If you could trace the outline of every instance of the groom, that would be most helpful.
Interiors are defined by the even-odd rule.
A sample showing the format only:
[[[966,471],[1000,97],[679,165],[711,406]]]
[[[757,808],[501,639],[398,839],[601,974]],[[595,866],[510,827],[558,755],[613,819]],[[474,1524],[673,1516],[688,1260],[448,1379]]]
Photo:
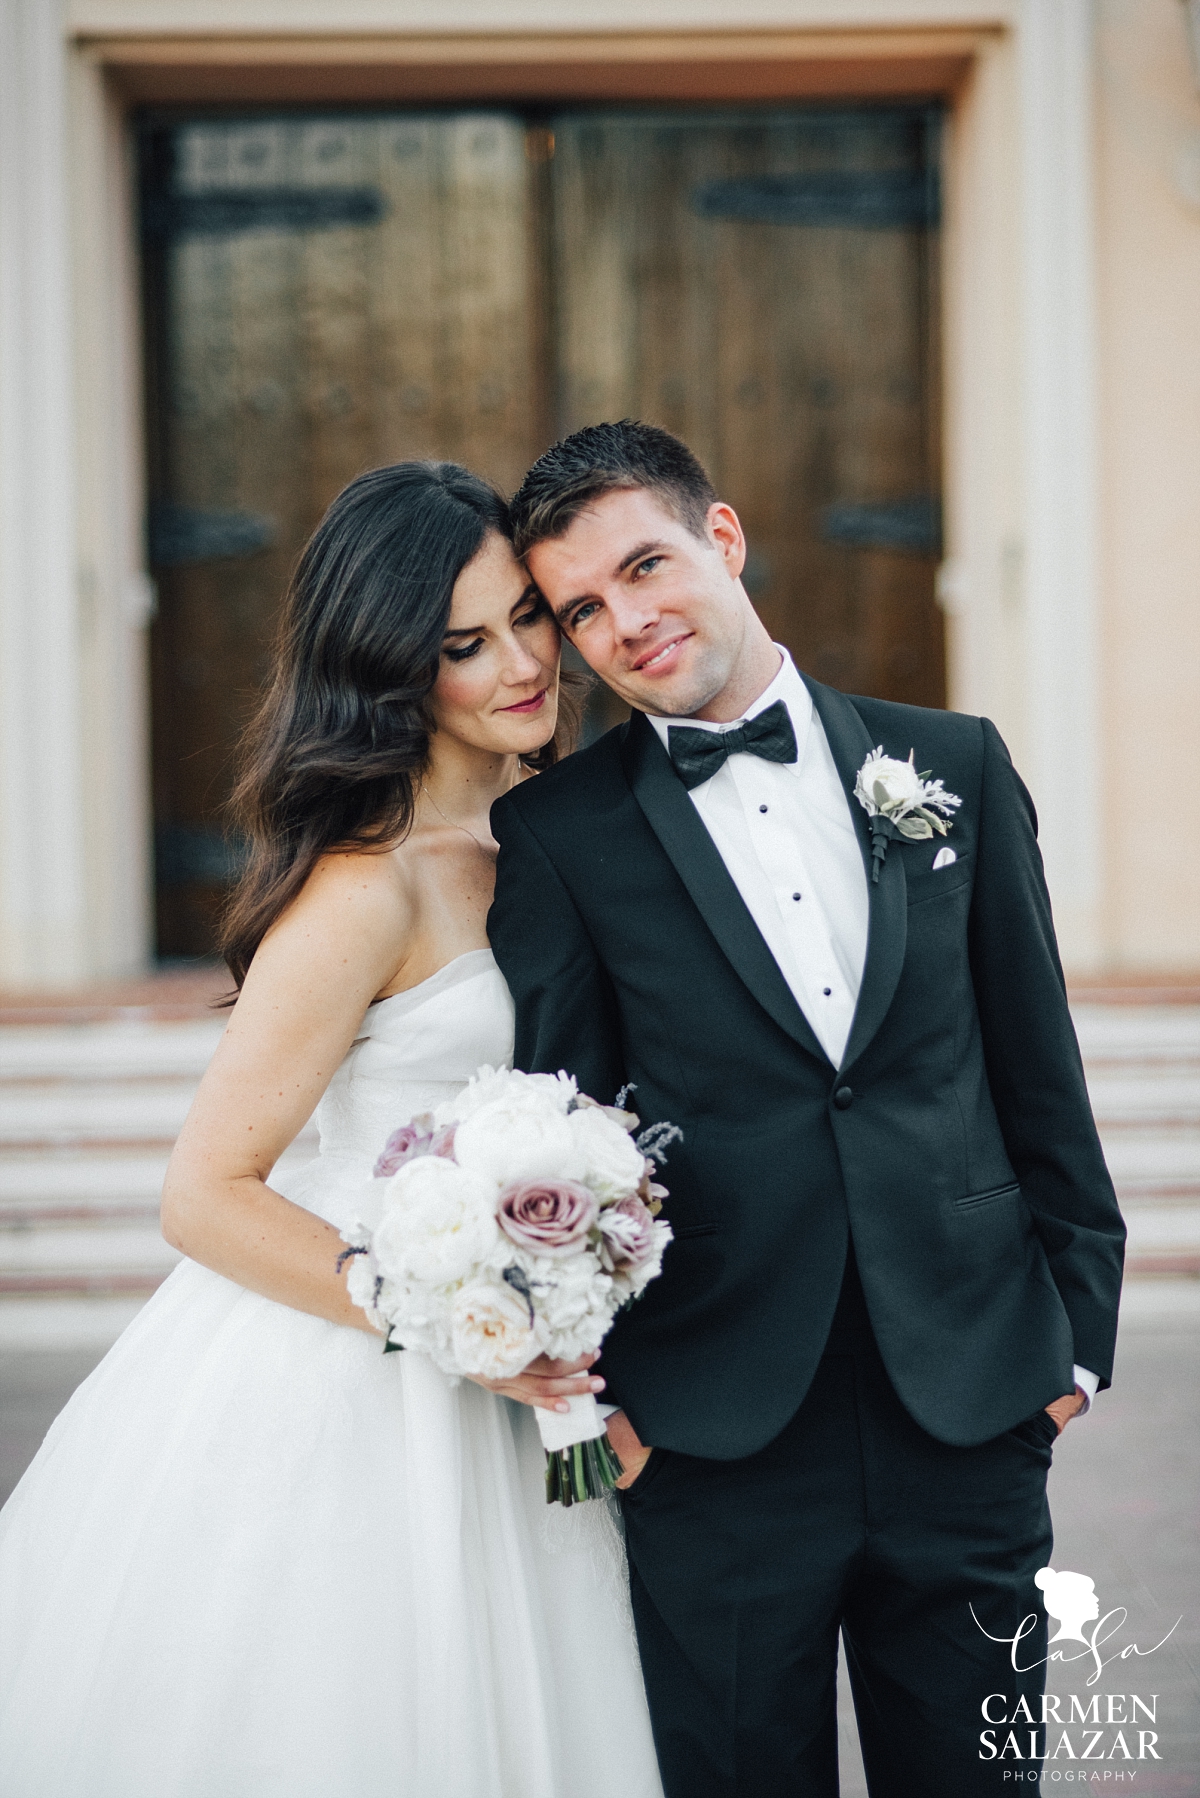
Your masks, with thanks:
[[[741,527],[687,447],[661,430],[629,422],[582,429],[536,462],[513,502],[517,547],[572,644],[633,711],[631,722],[501,800],[491,814],[501,853],[489,936],[517,1003],[516,1065],[575,1074],[582,1089],[607,1102],[628,1082],[640,1117],[682,1127],[664,1176],[674,1237],[660,1279],[616,1322],[603,1352],[612,1437],[628,1474],[623,1510],[642,1659],[667,1798],[828,1798],[837,1792],[836,1657],[842,1631],[872,1798],[956,1798],[1000,1790],[1004,1767],[980,1747],[989,1692],[1039,1717],[1046,1632],[1033,1575],[1051,1558],[1046,1479],[1055,1434],[1111,1376],[1124,1231],[1094,1127],[1062,981],[1030,801],[989,721],[843,695],[801,675],[765,631],[740,584],[746,549]],[[871,818],[854,791],[861,765],[878,748],[917,772],[891,771],[901,799],[922,773],[959,798],[946,835],[910,838]],[[1041,1621],[1012,1651],[1007,1643],[1031,1613]]]

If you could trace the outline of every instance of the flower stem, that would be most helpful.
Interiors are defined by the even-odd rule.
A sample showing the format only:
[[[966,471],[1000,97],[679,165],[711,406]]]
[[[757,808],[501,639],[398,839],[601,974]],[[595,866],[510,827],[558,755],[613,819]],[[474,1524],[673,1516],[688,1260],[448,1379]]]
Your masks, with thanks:
[[[605,1434],[563,1449],[547,1452],[546,1493],[547,1503],[560,1503],[565,1507],[603,1496],[614,1489],[622,1471],[621,1465]]]

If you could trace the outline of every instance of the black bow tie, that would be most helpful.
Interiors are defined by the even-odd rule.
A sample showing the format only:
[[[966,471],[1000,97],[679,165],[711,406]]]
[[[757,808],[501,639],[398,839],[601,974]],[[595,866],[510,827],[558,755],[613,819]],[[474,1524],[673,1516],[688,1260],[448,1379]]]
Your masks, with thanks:
[[[751,720],[728,731],[707,731],[673,725],[668,728],[668,749],[673,764],[686,789],[691,790],[713,777],[732,754],[745,753],[783,764],[796,763],[798,751],[794,730],[786,704],[780,699]]]

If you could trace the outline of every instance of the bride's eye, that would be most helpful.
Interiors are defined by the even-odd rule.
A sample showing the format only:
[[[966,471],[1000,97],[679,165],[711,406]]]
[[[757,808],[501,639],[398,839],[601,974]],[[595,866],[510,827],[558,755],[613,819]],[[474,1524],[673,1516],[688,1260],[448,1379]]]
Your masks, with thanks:
[[[483,639],[479,638],[468,644],[456,646],[443,645],[443,652],[447,658],[456,663],[463,662],[476,654],[482,645]]]

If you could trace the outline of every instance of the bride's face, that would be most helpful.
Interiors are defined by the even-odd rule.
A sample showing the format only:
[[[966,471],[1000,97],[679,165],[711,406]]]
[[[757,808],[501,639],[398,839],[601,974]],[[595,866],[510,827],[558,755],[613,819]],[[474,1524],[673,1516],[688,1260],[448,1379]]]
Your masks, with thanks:
[[[436,730],[478,748],[501,754],[530,754],[549,740],[554,732],[557,714],[560,635],[549,610],[504,538],[491,532],[455,584],[438,676],[430,699]]]

